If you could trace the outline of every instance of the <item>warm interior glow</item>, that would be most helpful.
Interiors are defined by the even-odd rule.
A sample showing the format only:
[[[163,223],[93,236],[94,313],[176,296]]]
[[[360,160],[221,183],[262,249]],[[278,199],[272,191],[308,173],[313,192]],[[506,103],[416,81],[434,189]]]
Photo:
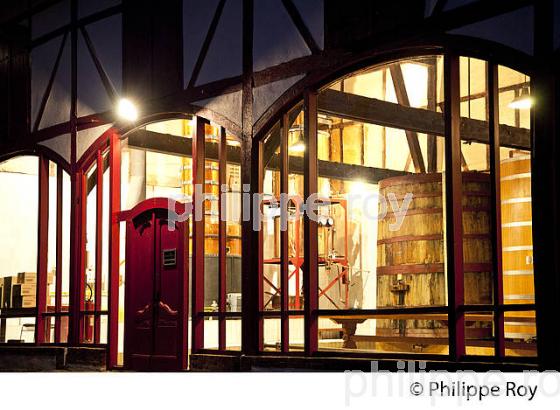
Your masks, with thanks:
[[[512,100],[508,105],[509,108],[516,109],[527,109],[531,108],[533,104],[533,100],[529,93],[528,89],[527,88],[523,88],[522,93],[517,97]]]
[[[138,117],[138,111],[136,107],[129,99],[123,98],[118,102],[117,111],[119,117],[127,121],[136,121]]]
[[[306,151],[305,150],[305,145],[303,141],[301,140],[299,140],[289,147],[289,151],[298,153]]]
[[[303,127],[299,126],[295,126],[289,130],[290,136],[289,152],[294,153],[301,153],[305,151],[305,144],[302,137]]]

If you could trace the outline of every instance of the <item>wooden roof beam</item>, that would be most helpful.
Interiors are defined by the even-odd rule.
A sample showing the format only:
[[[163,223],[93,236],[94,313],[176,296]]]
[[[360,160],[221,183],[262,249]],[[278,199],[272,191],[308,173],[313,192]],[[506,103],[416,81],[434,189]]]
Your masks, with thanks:
[[[398,62],[390,65],[390,71],[394,88],[398,103],[403,106],[410,107],[410,104],[401,66]],[[425,173],[426,171],[422,153],[419,142],[418,135],[417,133],[411,130],[405,130],[405,132],[413,164],[416,172]]]
[[[420,133],[432,134],[444,137],[444,119],[443,114],[423,109],[407,107],[397,104],[376,99],[329,89],[321,92],[318,97],[319,111],[337,117],[399,129],[406,129]],[[527,150],[531,149],[531,134],[529,129],[519,128],[500,124],[500,138],[502,146]],[[461,117],[461,140],[484,143],[489,144],[488,122]]]
[[[128,147],[142,149],[167,154],[183,156],[192,156],[192,140],[188,138],[139,129],[128,136]],[[375,184],[381,180],[389,177],[406,175],[408,172],[357,165],[318,160],[318,172],[320,177],[342,180],[360,180],[366,183]],[[228,145],[227,150],[228,163],[241,164],[240,147]],[[290,173],[303,174],[303,157],[290,156]],[[218,160],[218,144],[208,143],[205,150],[207,159]],[[266,167],[267,169],[278,170],[280,162],[279,155],[273,153]]]

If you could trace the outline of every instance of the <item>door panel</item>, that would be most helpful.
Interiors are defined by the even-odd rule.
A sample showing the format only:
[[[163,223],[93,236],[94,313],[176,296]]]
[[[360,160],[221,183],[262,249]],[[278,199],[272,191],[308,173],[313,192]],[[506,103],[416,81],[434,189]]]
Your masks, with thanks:
[[[148,210],[127,223],[126,255],[125,308],[125,365],[126,369],[145,371],[179,370],[186,368],[187,319],[188,294],[186,290],[188,285],[187,274],[186,235],[183,223],[176,223],[173,230],[169,229],[167,222],[167,210]]]
[[[125,359],[132,368],[142,370],[149,368],[149,359],[152,349],[153,315],[153,302],[154,246],[155,234],[153,213],[127,223],[127,250],[126,267],[127,271],[126,284],[126,301],[129,308],[126,313],[125,320],[125,346],[129,348],[125,350]]]
[[[154,340],[154,365],[160,368],[166,369],[173,365],[182,349],[181,343],[186,339],[181,331],[185,322],[181,314],[185,296],[181,286],[185,269],[184,246],[185,237],[181,226],[177,223],[174,230],[169,229],[167,219],[158,219],[158,229],[156,253],[156,279],[157,283],[155,335]]]

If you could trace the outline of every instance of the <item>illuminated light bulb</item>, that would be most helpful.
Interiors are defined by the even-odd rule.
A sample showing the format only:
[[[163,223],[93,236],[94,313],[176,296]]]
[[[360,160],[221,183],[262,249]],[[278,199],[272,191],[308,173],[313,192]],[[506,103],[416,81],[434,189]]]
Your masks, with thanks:
[[[289,147],[289,151],[292,152],[300,153],[305,151],[305,145],[303,141],[301,140],[299,140],[297,141]]]
[[[117,107],[117,113],[119,117],[127,121],[133,122],[138,119],[138,111],[136,107],[130,100],[124,98],[119,101]]]
[[[514,109],[529,109],[531,108],[533,104],[533,100],[531,96],[527,87],[523,87],[521,94],[513,99],[508,105],[509,108]]]
[[[362,196],[364,193],[366,188],[365,184],[361,181],[357,180],[352,183],[349,193],[354,196]]]

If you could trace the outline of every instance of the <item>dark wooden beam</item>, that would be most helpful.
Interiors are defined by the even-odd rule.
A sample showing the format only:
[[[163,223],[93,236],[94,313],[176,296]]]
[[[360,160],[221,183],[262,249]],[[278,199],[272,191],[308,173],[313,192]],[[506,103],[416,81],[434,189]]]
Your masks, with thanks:
[[[217,6],[212,20],[203,43],[188,84],[188,88],[192,88],[196,83],[199,74],[204,62],[211,43],[215,33],[223,11],[225,4],[225,0],[220,0]]]
[[[96,52],[95,47],[87,31],[86,27],[79,27],[88,50],[93,60],[95,66],[101,79],[103,85],[111,101],[116,101],[118,94],[116,90],[98,57]]]
[[[400,63],[390,64],[390,71],[395,92],[397,99],[399,105],[410,107],[410,103]],[[418,138],[418,134],[414,131],[405,129],[405,132],[413,164],[416,172],[425,173],[426,171],[424,162]]]
[[[38,130],[49,96],[55,80],[56,75],[62,56],[66,43],[68,36],[68,32],[66,32],[63,37],[56,57],[54,66],[48,81],[47,86],[41,100],[37,114],[37,116],[34,120],[33,130],[36,131]]]
[[[243,165],[241,169],[241,182],[244,187],[249,187],[249,193],[251,198],[259,192],[259,155],[258,144],[253,144],[253,81],[252,77],[253,69],[254,0],[243,0],[242,35],[243,50],[242,55],[243,76],[242,89],[242,135],[241,158]],[[259,280],[259,258],[255,256],[255,250],[260,247],[258,230],[253,229],[253,218],[243,218],[242,227],[242,307],[243,315],[241,340],[243,354],[256,354],[260,349],[263,339],[263,322],[258,314],[259,308]],[[243,195],[243,207],[252,211],[254,216],[257,211],[251,203],[246,203],[248,196]]]
[[[437,104],[437,58],[435,57],[429,60],[431,60],[427,68],[428,81],[427,88],[427,109],[435,112]],[[428,172],[437,172],[437,139],[435,134],[427,134],[427,152]]]
[[[128,145],[131,147],[167,154],[190,157],[192,156],[192,139],[169,134],[160,133],[143,129],[133,132],[128,138]],[[227,145],[227,154],[228,162],[240,164],[240,148],[236,146]],[[207,143],[205,149],[206,159],[219,160],[219,144],[211,144]]]
[[[404,175],[408,172],[371,167],[318,160],[318,171],[320,177],[342,180],[360,180],[366,183],[376,184],[381,180],[391,177]],[[183,156],[192,156],[192,139],[144,130],[138,130],[128,136],[128,147],[137,148],[167,154]],[[237,164],[241,164],[241,147],[227,145],[227,154],[228,162]],[[290,156],[290,172],[297,174],[303,174],[304,165],[302,157]],[[219,149],[218,144],[206,144],[205,153],[207,159],[219,160]],[[280,166],[280,155],[273,152],[265,168],[269,169],[278,170]]]
[[[300,34],[313,55],[322,52],[308,28],[295,5],[292,0],[281,0],[286,10]]]
[[[437,0],[437,1],[432,11],[431,15],[434,16],[439,14],[442,12],[448,1],[449,0]]]
[[[381,125],[392,128],[413,130],[417,132],[442,136],[445,130],[443,114],[423,109],[407,107],[397,104],[329,89],[322,92],[319,96],[319,110],[324,113],[346,119]],[[502,146],[521,149],[530,149],[531,143],[531,134],[529,129],[518,128],[500,124],[500,138]],[[489,143],[488,122],[465,118],[461,118],[460,124],[461,140],[466,141],[480,142],[485,144]]]

